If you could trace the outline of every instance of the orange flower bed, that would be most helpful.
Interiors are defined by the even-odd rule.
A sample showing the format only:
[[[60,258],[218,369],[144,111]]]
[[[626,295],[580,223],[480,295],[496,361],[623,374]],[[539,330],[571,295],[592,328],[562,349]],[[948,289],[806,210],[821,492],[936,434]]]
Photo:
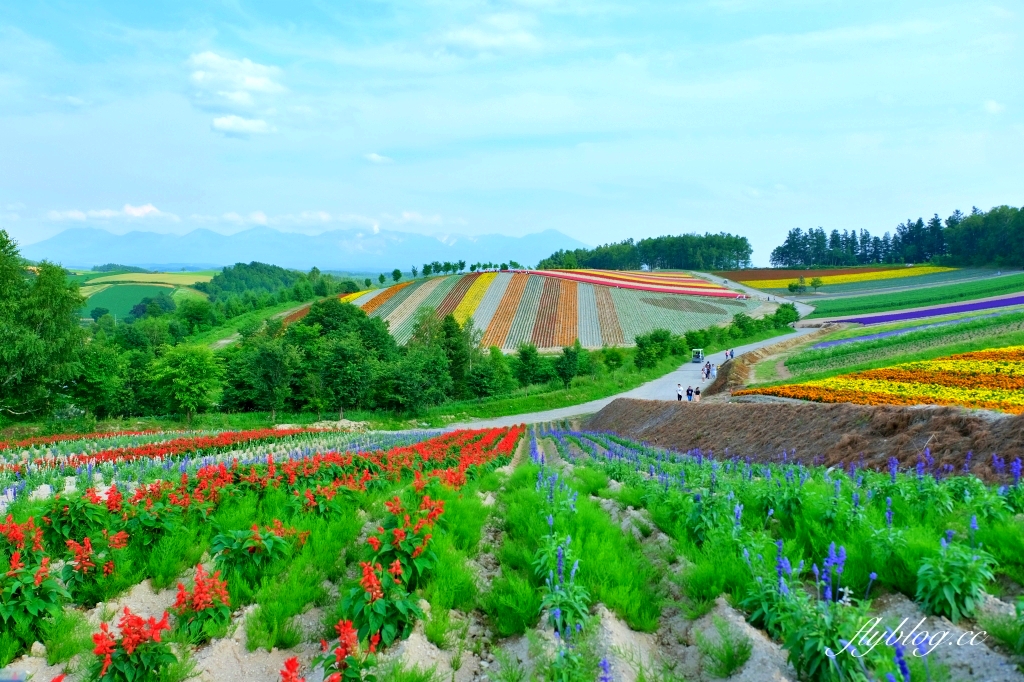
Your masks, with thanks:
[[[598,313],[598,319],[603,343],[607,345],[623,345],[625,341],[625,336],[622,330],[611,293],[608,287],[595,285],[594,289]]]
[[[372,313],[382,306],[406,287],[413,284],[413,279],[390,287],[364,304],[362,308],[368,315]]]
[[[483,347],[495,346],[502,347],[508,335],[526,285],[529,279],[529,275],[521,273],[516,273],[509,284],[482,340]]]
[[[847,402],[872,405],[888,404],[903,405],[923,404],[952,405],[981,409],[990,409],[1017,414],[1024,414],[1024,346],[967,353],[926,361],[906,363],[892,367],[859,372],[796,384],[738,390],[734,395],[760,394],[822,402]]]
[[[558,314],[555,343],[559,346],[568,346],[573,344],[578,336],[578,283],[570,280],[562,280],[560,289],[561,293],[558,303]]]
[[[544,282],[535,323],[532,334],[531,343],[539,348],[549,348],[555,345],[555,333],[559,314],[558,305],[561,293],[560,288],[561,280],[554,278],[544,278]]]

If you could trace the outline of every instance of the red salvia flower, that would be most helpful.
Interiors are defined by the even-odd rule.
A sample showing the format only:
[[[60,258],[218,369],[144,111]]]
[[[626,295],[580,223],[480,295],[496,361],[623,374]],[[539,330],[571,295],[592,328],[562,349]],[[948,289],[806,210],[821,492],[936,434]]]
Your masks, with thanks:
[[[200,563],[196,568],[195,584],[191,595],[186,589],[183,584],[179,583],[175,604],[172,608],[178,615],[183,615],[188,612],[197,612],[220,605],[230,606],[230,599],[226,581],[220,579],[220,571],[216,571],[212,576],[208,575]]]
[[[379,632],[372,635],[369,642],[369,653],[375,653],[381,637]]]
[[[50,557],[43,557],[40,567],[37,570],[34,577],[34,586],[39,587],[44,580],[49,576],[49,571]]]
[[[115,484],[111,486],[107,493],[106,506],[111,513],[117,513],[121,511],[123,497]]]
[[[396,528],[392,530],[393,537],[391,545],[396,546],[401,542],[406,539],[407,535],[406,531],[401,528]]]
[[[397,559],[389,567],[388,571],[397,581],[403,574],[401,562]]]
[[[305,682],[304,677],[300,677],[298,673],[300,663],[296,657],[293,657],[285,661],[285,668],[280,671],[281,677],[281,682]]]
[[[377,572],[381,570],[380,564],[372,565],[367,562],[361,562],[362,572],[363,576],[360,582],[360,584],[366,592],[370,594],[370,599],[371,603],[383,597],[383,592]]]
[[[109,549],[117,550],[125,548],[129,539],[129,536],[127,532],[122,530],[112,536],[108,536],[108,530],[103,530],[104,537],[107,537]]]
[[[124,614],[118,622],[118,627],[121,632],[121,645],[129,656],[133,654],[137,647],[148,642],[161,642],[161,631],[170,629],[168,622],[168,613],[164,612],[162,619],[158,621],[152,617],[145,619],[138,615],[131,612],[129,607],[125,607]]]
[[[336,650],[337,660],[340,666],[345,658],[356,651],[358,644],[358,633],[351,620],[341,620],[335,625],[335,629],[339,637],[339,646]]]
[[[374,552],[380,551],[381,543],[380,539],[375,536],[371,536],[367,538],[367,543],[373,548]]]
[[[91,635],[95,646],[93,653],[98,656],[104,656],[104,663],[100,673],[99,677],[103,678],[112,662],[112,654],[115,650],[116,642],[110,634],[108,624],[102,622],[100,626],[101,632]]]
[[[104,564],[103,569],[102,568],[104,577],[108,577],[114,572],[115,568],[114,562],[111,560]]]
[[[14,575],[24,568],[24,564],[21,559],[21,553],[17,551],[12,554],[10,561],[10,570],[6,574],[8,578]]]
[[[396,495],[393,499],[385,502],[385,506],[390,513],[397,516],[401,514],[403,510],[400,500]]]
[[[91,569],[95,568],[95,564],[92,560],[93,550],[90,538],[86,537],[81,545],[73,540],[66,540],[67,546],[71,549],[74,554],[73,564],[76,572],[83,573],[88,573]]]

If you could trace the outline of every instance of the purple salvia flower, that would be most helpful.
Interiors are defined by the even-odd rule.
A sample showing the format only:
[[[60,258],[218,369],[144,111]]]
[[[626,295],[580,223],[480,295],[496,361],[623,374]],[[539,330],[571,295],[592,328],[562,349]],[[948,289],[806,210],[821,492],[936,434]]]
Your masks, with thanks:
[[[946,531],[946,539],[947,543],[952,542],[952,540],[955,534],[954,530],[950,529]]]
[[[560,544],[557,550],[557,565],[559,582],[560,584],[564,582],[564,549]]]
[[[839,574],[840,576],[843,572],[846,559],[846,553],[845,546],[840,546],[838,552],[837,562],[836,567],[838,576]]]
[[[976,532],[978,529],[977,515],[972,515],[970,522],[970,528],[971,530]]]
[[[612,682],[611,665],[607,658],[602,658],[599,664],[601,671],[602,671],[599,677],[599,682]]]
[[[893,520],[892,503],[891,497],[886,497],[886,520],[887,526],[891,528]]]
[[[854,510],[856,510],[859,506],[860,501],[860,497],[859,493],[855,491],[852,495],[852,501]]]
[[[911,677],[909,667],[905,658],[903,646],[897,641],[894,646],[895,650],[894,660],[897,665],[901,676],[904,682],[911,682]]]
[[[573,582],[579,567],[579,559],[575,560],[571,571],[570,578],[570,582]]]
[[[741,524],[741,520],[743,508],[743,504],[737,504],[734,509],[734,523],[738,528]]]
[[[894,457],[890,457],[888,461],[889,463],[890,478],[892,483],[896,483],[896,480],[898,468],[898,460]]]

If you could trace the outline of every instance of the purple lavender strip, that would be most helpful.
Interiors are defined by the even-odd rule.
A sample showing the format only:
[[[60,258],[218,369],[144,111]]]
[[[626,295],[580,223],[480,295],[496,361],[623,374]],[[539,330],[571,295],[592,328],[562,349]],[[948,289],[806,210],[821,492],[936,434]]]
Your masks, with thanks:
[[[814,349],[822,349],[852,343],[871,341],[905,334],[920,330],[955,325],[982,319],[997,317],[1012,311],[1002,311],[985,315],[981,315],[952,320],[920,325],[866,335],[863,335],[818,343],[810,348]]]
[[[843,321],[868,325],[881,323],[930,317],[941,315],[975,311],[1015,305],[1024,304],[1024,294],[1002,299],[952,305],[924,310],[891,313],[887,314],[847,319]]]

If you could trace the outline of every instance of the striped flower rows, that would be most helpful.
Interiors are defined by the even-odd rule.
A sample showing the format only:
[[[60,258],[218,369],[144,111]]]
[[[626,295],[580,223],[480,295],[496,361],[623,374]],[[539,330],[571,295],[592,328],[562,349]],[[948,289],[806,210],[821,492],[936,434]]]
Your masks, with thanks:
[[[955,271],[954,268],[931,266],[924,266],[874,271],[866,271],[855,269],[846,274],[820,275],[811,274],[805,275],[805,279],[808,283],[812,277],[818,277],[824,286],[855,283],[880,280],[897,279]],[[740,280],[742,284],[755,288],[785,288],[790,281],[797,281],[796,277],[784,280],[773,278]]]
[[[1024,345],[962,354],[936,360],[907,363],[885,368],[853,373],[799,384],[747,389],[735,394],[760,394],[824,402],[847,402],[872,405],[883,404],[906,405],[916,404],[957,405],[971,408],[990,409],[1019,414],[1024,413]]]
[[[417,279],[385,289],[350,295],[341,300],[352,300],[372,316],[384,319],[398,343],[406,343],[411,338],[418,310],[431,307],[441,316],[452,314],[460,324],[472,317],[475,326],[483,332],[482,345],[514,350],[522,343],[532,343],[539,348],[550,349],[571,345],[578,339],[585,348],[631,344],[636,336],[660,326],[679,333],[727,322],[738,312],[748,312],[757,305],[749,299],[685,295],[663,292],[666,287],[691,286],[690,281],[712,288],[722,288],[680,273],[647,273],[613,272],[601,273],[601,281],[614,282],[614,287],[579,280],[592,276],[590,271],[572,271],[572,278],[559,272],[531,273],[488,272]]]
[[[474,281],[467,291],[465,296],[452,313],[459,324],[464,324],[467,319],[473,316],[498,273],[490,272],[481,275]]]
[[[522,343],[530,343],[537,317],[542,292],[544,284],[544,278],[534,277],[529,277],[517,309],[508,335],[505,340],[503,347],[508,348],[515,348]]]

